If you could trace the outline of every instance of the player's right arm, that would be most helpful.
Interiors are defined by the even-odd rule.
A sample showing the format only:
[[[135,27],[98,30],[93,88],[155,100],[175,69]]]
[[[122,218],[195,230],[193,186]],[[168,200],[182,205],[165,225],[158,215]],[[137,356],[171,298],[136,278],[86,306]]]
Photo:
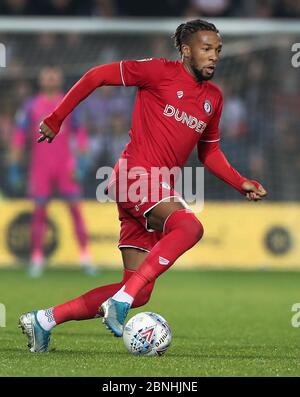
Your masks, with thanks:
[[[96,88],[104,85],[117,86],[123,85],[120,67],[120,62],[97,66],[88,71],[69,91],[65,96],[62,101],[52,113],[41,122],[39,131],[42,135],[37,141],[42,143],[46,138],[49,144],[52,141],[59,131],[64,120],[78,104],[93,92]]]
[[[60,104],[51,115],[46,118],[40,125],[40,132],[42,135],[38,141],[40,142],[46,139],[50,143],[59,131],[63,121],[72,110],[84,99],[93,92],[96,88],[104,85],[117,86],[135,86],[145,88],[151,88],[157,86],[165,71],[165,63],[164,59],[151,58],[139,60],[127,60],[119,62],[98,66],[89,71],[74,85],[66,95]]]

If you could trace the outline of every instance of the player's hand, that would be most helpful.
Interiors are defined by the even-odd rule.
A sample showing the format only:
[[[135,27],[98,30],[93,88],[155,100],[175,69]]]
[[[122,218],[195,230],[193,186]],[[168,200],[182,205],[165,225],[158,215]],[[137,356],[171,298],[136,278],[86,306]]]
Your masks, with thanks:
[[[55,138],[56,134],[42,121],[40,124],[39,129],[39,133],[43,135],[39,137],[37,141],[39,143],[45,140],[47,140],[48,143],[51,143],[54,138]]]
[[[254,183],[252,182],[254,181],[248,180],[244,182],[243,181],[242,188],[246,193],[246,196],[249,201],[257,201],[261,200],[267,195],[267,191],[258,183]]]

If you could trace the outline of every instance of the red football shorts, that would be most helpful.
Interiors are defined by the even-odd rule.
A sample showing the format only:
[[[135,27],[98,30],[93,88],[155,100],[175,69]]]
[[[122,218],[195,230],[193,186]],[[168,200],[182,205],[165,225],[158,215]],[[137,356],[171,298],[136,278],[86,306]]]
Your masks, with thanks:
[[[121,223],[120,237],[118,247],[120,248],[130,247],[140,249],[144,251],[150,251],[156,243],[160,240],[162,233],[151,229],[147,222],[147,214],[157,205],[163,201],[167,201],[171,198],[175,198],[182,203],[184,207],[188,207],[183,199],[170,183],[162,180],[154,182],[149,173],[139,174],[139,185],[143,186],[136,189],[136,180],[127,180],[126,186],[122,187],[118,186],[119,179],[114,180],[114,187],[116,187],[117,194],[116,198],[119,214],[119,219]],[[111,190],[112,184],[109,185]]]

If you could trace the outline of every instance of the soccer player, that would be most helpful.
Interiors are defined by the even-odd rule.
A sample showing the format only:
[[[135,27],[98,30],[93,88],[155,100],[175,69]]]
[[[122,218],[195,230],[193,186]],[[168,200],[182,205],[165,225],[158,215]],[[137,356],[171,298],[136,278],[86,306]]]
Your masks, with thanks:
[[[60,103],[63,97],[62,89],[63,77],[61,69],[55,66],[46,66],[40,70],[39,78],[40,92],[26,102],[17,114],[16,121],[16,126],[13,136],[9,174],[12,186],[18,184],[21,178],[21,163],[25,150],[27,141],[33,142],[30,149],[29,162],[29,195],[35,202],[31,227],[31,260],[29,270],[30,276],[37,277],[41,275],[44,268],[45,260],[43,250],[43,239],[45,234],[47,205],[56,188],[68,204],[80,248],[80,263],[88,274],[93,274],[96,269],[92,266],[88,248],[87,233],[79,204],[81,189],[78,179],[77,164],[82,167],[79,171],[83,171],[83,164],[87,151],[87,134],[85,129],[79,121],[75,111],[65,122],[62,133],[51,149],[47,150],[43,145],[39,145],[33,138],[41,120]],[[71,146],[73,140],[77,143],[76,156]]]
[[[144,171],[138,176],[151,184],[151,167],[182,167],[192,150],[197,145],[200,160],[208,170],[237,190],[251,201],[261,200],[266,194],[265,190],[258,182],[250,180],[240,175],[229,163],[220,148],[219,124],[222,107],[222,95],[220,89],[209,81],[213,77],[220,55],[222,44],[220,34],[214,25],[202,20],[192,20],[178,26],[175,33],[175,43],[181,55],[181,60],[152,59],[137,61],[128,60],[96,67],[87,72],[71,89],[57,108],[40,125],[40,142],[47,140],[48,144],[56,137],[66,116],[86,97],[95,89],[103,85],[137,86],[138,90],[133,113],[132,127],[129,134],[131,138],[121,156],[121,161],[115,166],[115,174],[110,183],[116,185],[120,178],[120,164],[126,159],[129,169],[141,167]],[[164,272],[186,251],[190,249],[203,237],[203,225],[171,186],[159,182],[153,186],[160,193],[165,189],[167,193],[163,200],[142,200],[137,204],[131,200],[121,200],[116,196],[121,224],[120,245],[124,267],[123,279],[119,283],[103,286],[90,291],[75,299],[47,309],[25,313],[20,318],[20,326],[27,335],[31,352],[48,350],[50,331],[55,325],[71,320],[89,319],[102,316],[105,324],[115,336],[121,337],[125,320],[130,308],[142,306],[149,300],[156,279]],[[128,177],[128,192],[132,182]]]

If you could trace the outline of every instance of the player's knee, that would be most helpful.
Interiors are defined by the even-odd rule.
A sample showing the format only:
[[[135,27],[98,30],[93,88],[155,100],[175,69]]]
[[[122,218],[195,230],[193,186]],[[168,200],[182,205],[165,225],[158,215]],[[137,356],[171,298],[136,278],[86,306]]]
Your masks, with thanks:
[[[191,212],[187,214],[186,219],[184,222],[183,233],[184,236],[188,236],[187,240],[188,242],[188,246],[191,248],[200,241],[203,235],[204,231],[202,223],[201,223],[195,215]]]
[[[204,233],[204,229],[202,224],[198,218],[192,213],[191,214],[189,224],[189,231],[193,236],[195,240],[195,243],[199,241],[202,237]]]
[[[204,232],[204,229],[202,224],[192,211],[187,209],[183,209],[175,212],[167,219],[165,227],[165,234],[175,228],[180,228],[185,236],[189,236],[190,244],[193,245],[197,243],[202,237]]]

